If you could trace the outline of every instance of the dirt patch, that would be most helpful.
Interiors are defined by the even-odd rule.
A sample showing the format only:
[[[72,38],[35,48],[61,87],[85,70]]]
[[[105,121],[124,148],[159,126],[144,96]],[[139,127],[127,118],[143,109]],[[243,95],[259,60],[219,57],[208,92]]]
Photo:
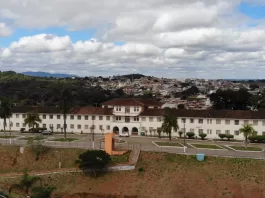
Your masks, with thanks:
[[[86,176],[82,173],[67,173],[55,175],[42,176],[42,180],[43,184],[49,184],[57,187],[53,197],[73,198],[94,197],[116,197],[114,198],[123,197],[173,197],[180,198],[184,197],[188,198],[199,197],[217,197],[215,198],[223,197],[232,198],[251,197],[260,198],[265,197],[264,191],[265,187],[265,169],[264,171],[265,160],[222,158],[207,157],[205,162],[198,162],[194,156],[188,156],[164,153],[142,152],[139,159],[136,169],[134,171],[114,172],[107,173],[101,177],[95,179]],[[0,179],[0,188],[6,190],[8,186],[16,181],[15,179]]]

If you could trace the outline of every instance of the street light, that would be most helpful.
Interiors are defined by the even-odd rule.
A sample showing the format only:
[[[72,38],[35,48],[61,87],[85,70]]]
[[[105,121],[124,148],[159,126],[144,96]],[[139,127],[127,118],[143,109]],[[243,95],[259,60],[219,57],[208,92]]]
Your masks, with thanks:
[[[186,120],[187,119],[183,118],[182,119],[184,126],[184,154],[186,151],[186,131],[185,124]]]

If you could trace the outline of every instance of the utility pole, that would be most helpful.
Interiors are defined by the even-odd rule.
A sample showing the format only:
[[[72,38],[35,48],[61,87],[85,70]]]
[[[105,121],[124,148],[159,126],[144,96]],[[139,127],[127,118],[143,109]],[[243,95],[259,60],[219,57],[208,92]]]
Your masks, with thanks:
[[[186,119],[184,118],[182,118],[182,120],[184,124],[184,153],[186,153],[186,147],[187,149],[186,144],[186,129],[185,125]]]

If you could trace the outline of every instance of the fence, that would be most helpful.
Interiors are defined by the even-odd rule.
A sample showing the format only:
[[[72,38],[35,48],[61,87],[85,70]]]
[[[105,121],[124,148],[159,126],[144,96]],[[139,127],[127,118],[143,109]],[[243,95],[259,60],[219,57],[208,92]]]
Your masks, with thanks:
[[[135,146],[140,146],[141,151],[158,152],[163,152],[181,154],[191,155],[195,155],[198,153],[203,153],[209,156],[231,157],[236,158],[246,158],[265,159],[265,151],[257,152],[251,152],[237,151],[226,149],[202,149],[190,147],[186,149],[186,152],[184,153],[184,147],[174,147],[158,146],[154,144],[124,143],[115,143],[115,149],[120,150],[133,150]],[[92,141],[74,141],[70,142],[50,141],[43,141],[43,145],[50,147],[57,148],[69,148],[92,149],[104,149],[104,142],[95,141],[94,148],[93,147]],[[28,145],[27,140],[12,139],[11,145],[9,139],[1,139],[0,144],[5,145],[9,145],[26,146]]]

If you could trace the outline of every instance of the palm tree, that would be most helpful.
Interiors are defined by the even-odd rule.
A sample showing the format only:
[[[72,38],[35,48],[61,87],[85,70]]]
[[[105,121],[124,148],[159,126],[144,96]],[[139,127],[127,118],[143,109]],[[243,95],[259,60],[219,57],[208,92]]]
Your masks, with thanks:
[[[47,186],[38,186],[33,188],[32,189],[32,196],[30,197],[35,198],[51,198],[51,196],[52,192],[56,189],[55,187]]]
[[[69,110],[71,107],[73,98],[71,92],[67,89],[64,88],[61,93],[60,109],[61,108],[63,112],[64,125],[63,123],[64,135],[65,140],[66,138],[66,126],[67,126],[66,122],[67,114]]]
[[[167,115],[164,116],[163,122],[161,127],[163,132],[166,132],[164,133],[168,134],[170,141],[171,139],[171,134],[172,130],[177,131],[179,128],[177,121],[177,117],[173,116],[167,114]]]
[[[10,101],[7,99],[2,99],[4,100],[0,100],[0,118],[3,119],[4,132],[6,136],[6,128],[7,124],[6,120],[12,116],[11,105]],[[10,131],[10,139],[11,137],[11,129]]]
[[[255,131],[252,125],[250,124],[245,124],[247,125],[243,125],[243,127],[239,129],[239,131],[241,134],[242,132],[245,138],[245,147],[247,147],[247,145],[248,137],[255,134]]]
[[[27,195],[25,196],[29,196],[29,193],[32,186],[38,181],[40,181],[40,177],[36,176],[31,176],[26,172],[24,172],[24,174],[21,179],[19,183],[20,184],[15,184],[11,185],[9,189],[9,193],[10,193],[14,190],[16,190],[14,189],[25,191],[23,192]]]
[[[32,126],[33,130],[35,125],[37,126],[39,122],[40,123],[42,120],[40,118],[38,113],[32,112],[31,113],[27,113],[27,116],[24,120],[25,125],[28,125],[29,127]]]

